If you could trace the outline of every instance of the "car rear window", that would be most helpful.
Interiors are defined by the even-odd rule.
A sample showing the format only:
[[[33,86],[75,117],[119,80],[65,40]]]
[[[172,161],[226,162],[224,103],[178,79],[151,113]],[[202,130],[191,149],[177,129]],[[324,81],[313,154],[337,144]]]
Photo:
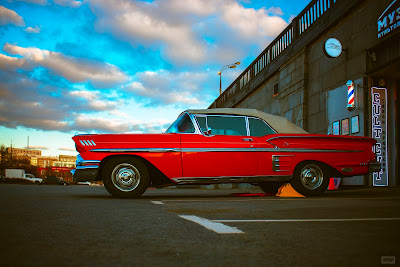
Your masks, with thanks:
[[[249,122],[250,136],[260,137],[263,136],[270,134],[275,134],[275,131],[267,124],[263,121],[257,118],[248,118]]]

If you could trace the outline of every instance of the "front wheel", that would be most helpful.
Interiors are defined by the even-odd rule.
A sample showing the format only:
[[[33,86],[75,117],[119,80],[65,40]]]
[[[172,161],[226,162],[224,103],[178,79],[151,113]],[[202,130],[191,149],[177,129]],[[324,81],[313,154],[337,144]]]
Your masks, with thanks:
[[[135,198],[141,196],[146,190],[150,183],[149,173],[147,168],[145,164],[138,158],[123,157],[117,157],[119,158],[114,158],[107,162],[104,168],[103,173],[103,182],[105,187],[110,194],[115,197],[128,198]]]
[[[294,173],[292,181],[290,183],[295,190],[301,194],[305,196],[317,196],[322,194],[327,188],[329,184],[329,178],[327,168],[323,164],[314,162],[303,162],[296,167]]]

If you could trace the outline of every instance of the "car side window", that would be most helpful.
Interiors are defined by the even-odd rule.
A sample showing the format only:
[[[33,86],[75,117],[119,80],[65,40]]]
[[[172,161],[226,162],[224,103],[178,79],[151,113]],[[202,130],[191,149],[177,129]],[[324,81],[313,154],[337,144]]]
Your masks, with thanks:
[[[270,134],[275,134],[275,131],[267,124],[263,121],[257,118],[248,118],[249,122],[250,136],[260,137],[263,136]]]
[[[243,136],[247,136],[246,122],[245,117],[239,116],[216,116],[210,115],[212,116],[207,116],[207,124],[211,129],[211,134],[214,135],[226,135]]]
[[[196,119],[199,125],[201,130],[203,133],[207,131],[208,127],[207,126],[206,117],[204,116],[197,116],[196,114]]]
[[[190,118],[187,114],[183,114],[167,129],[165,133],[194,133],[195,131],[194,125],[193,124]]]
[[[178,132],[181,133],[194,133],[195,131],[194,125],[193,124],[190,118],[186,113],[185,115],[181,121],[178,125]]]

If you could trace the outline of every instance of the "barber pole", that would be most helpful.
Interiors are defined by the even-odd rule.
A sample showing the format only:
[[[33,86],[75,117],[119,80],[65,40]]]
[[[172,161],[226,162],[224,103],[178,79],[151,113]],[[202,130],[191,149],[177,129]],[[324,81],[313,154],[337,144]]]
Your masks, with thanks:
[[[354,109],[355,107],[355,91],[354,82],[350,80],[346,83],[348,90],[348,98],[347,96],[348,103],[346,108],[350,111]]]

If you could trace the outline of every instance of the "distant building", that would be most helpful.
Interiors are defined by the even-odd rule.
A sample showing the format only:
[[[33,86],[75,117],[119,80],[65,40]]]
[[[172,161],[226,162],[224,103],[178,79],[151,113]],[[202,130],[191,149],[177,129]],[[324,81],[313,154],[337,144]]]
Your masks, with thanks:
[[[30,156],[28,157],[37,156],[41,156],[41,150],[28,149],[22,148],[8,147],[6,151],[14,156],[20,157],[25,156]]]
[[[64,155],[59,155],[59,157],[58,161],[54,161],[53,163],[53,167],[62,167],[71,168],[75,168],[75,162],[77,158],[76,156]]]
[[[35,158],[37,158],[37,166],[39,166],[39,168],[51,168],[53,166],[54,162],[56,162],[58,161],[58,157],[46,156],[40,156]],[[32,163],[32,160],[31,161]]]

